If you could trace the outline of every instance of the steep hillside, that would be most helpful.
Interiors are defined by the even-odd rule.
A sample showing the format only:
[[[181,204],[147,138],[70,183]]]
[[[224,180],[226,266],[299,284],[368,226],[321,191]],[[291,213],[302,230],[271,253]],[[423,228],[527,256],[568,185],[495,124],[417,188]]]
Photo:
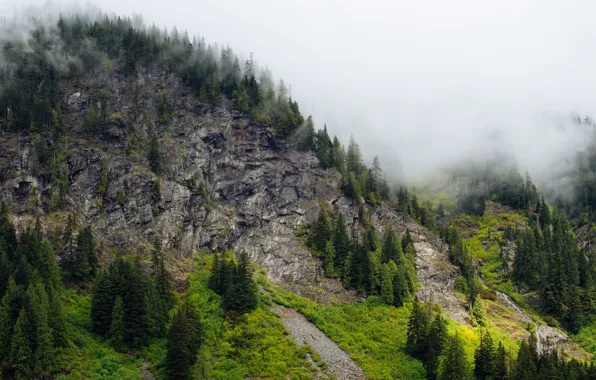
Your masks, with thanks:
[[[1,143],[0,171],[6,173],[1,189],[2,199],[9,203],[19,228],[31,225],[39,214],[47,233],[65,227],[65,212],[75,212],[83,224],[93,225],[104,246],[103,262],[108,262],[115,252],[149,255],[149,247],[157,234],[168,252],[168,264],[180,280],[184,279],[188,269],[180,263],[200,249],[215,251],[233,248],[238,252],[247,251],[251,259],[265,268],[270,279],[318,302],[347,301],[355,297],[337,281],[325,277],[319,260],[312,256],[297,233],[300,226],[309,226],[316,216],[321,202],[330,204],[345,215],[350,229],[357,231],[361,229],[358,210],[351,200],[340,194],[341,176],[335,169],[323,169],[312,152],[298,150],[295,145],[275,136],[273,129],[254,124],[248,116],[231,110],[226,100],[213,107],[200,101],[173,76],[153,71],[141,72],[135,80],[122,77],[118,68],[102,77],[93,79],[81,86],[62,86],[66,115],[75,135],[53,140],[43,133],[41,142],[29,136],[4,133]],[[464,308],[451,293],[457,269],[448,262],[446,249],[437,236],[417,224],[409,217],[384,206],[367,206],[374,224],[381,231],[390,227],[402,235],[409,229],[416,243],[418,271],[422,285],[421,298],[433,300],[447,309],[450,317],[462,322],[466,320]],[[163,176],[155,176],[141,152],[126,152],[132,134],[148,141],[152,128],[157,132],[163,155]],[[65,170],[68,180],[64,211],[52,212],[51,198],[57,186],[49,169],[39,161],[44,149],[59,153],[60,161],[51,164]],[[96,92],[100,89],[109,92],[106,121],[101,135],[92,138],[85,131],[85,117],[90,106],[98,101]],[[170,121],[166,126],[153,122],[158,119],[158,93],[164,93],[170,108]],[[100,191],[103,176],[106,190]]]
[[[5,42],[0,53],[0,80],[0,367],[10,377],[29,378],[35,375],[87,378],[95,371],[105,378],[232,379],[263,378],[430,379],[473,378],[520,378],[581,378],[595,369],[587,364],[591,359],[564,331],[582,332],[577,340],[589,347],[595,267],[590,251],[580,250],[565,215],[545,202],[528,175],[524,179],[514,166],[502,171],[488,167],[452,176],[464,191],[454,199],[452,192],[438,194],[431,186],[390,188],[377,156],[368,168],[353,138],[346,148],[324,128],[316,131],[311,117],[304,119],[282,80],[277,91],[266,69],[257,80],[252,55],[241,72],[238,59],[228,47],[220,52],[201,41],[153,30],[135,29],[127,19],[81,20],[78,16],[66,21],[61,16],[55,27],[35,29],[28,41]]]

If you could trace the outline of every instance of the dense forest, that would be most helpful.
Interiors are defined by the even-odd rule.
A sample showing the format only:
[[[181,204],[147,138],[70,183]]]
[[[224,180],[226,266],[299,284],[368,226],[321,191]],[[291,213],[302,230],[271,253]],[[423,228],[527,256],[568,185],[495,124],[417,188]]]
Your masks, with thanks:
[[[592,247],[596,227],[591,226],[596,205],[595,148],[578,155],[576,172],[572,173],[573,198],[563,200],[539,191],[528,174],[522,176],[514,162],[503,156],[483,167],[453,173],[454,180],[466,182],[453,207],[432,202],[410,188],[389,183],[377,156],[367,168],[358,145],[352,137],[345,148],[336,136],[331,138],[325,126],[317,131],[313,117],[304,117],[283,80],[276,85],[269,70],[259,68],[252,56],[244,62],[228,47],[219,50],[198,37],[191,39],[184,33],[135,28],[130,19],[102,17],[98,19],[61,17],[54,26],[38,24],[27,39],[2,42],[0,58],[0,132],[27,135],[34,143],[36,171],[52,186],[47,212],[67,211],[68,169],[56,142],[62,137],[102,138],[108,116],[108,92],[97,89],[81,124],[75,126],[63,106],[63,86],[82,86],[86,77],[110,74],[115,67],[122,78],[133,78],[146,70],[155,69],[176,75],[202,102],[215,108],[223,102],[261,127],[273,127],[275,134],[299,150],[313,152],[321,168],[335,171],[341,178],[339,189],[358,211],[358,226],[349,230],[345,215],[330,205],[321,203],[316,220],[296,231],[313,255],[319,259],[327,277],[340,280],[344,287],[370,299],[354,307],[408,312],[407,331],[403,353],[422,366],[428,379],[587,379],[596,377],[594,365],[562,357],[557,351],[537,352],[534,334],[514,349],[494,340],[488,329],[482,299],[489,292],[480,265],[451,219],[460,214],[483,215],[486,201],[495,201],[526,217],[527,224],[505,229],[502,236],[516,247],[515,258],[501,254],[502,275],[520,290],[539,293],[540,309],[552,323],[574,333],[593,322],[596,299],[596,260]],[[0,213],[0,361],[5,375],[21,379],[59,374],[66,368],[70,351],[82,341],[63,307],[73,294],[90,299],[86,331],[112,351],[125,355],[150,352],[161,344],[160,374],[169,379],[201,378],[196,368],[205,369],[218,339],[225,342],[222,352],[236,359],[253,350],[257,328],[275,324],[264,310],[284,293],[273,288],[255,272],[246,252],[213,254],[203,294],[175,290],[159,237],[150,245],[150,260],[117,252],[107,261],[92,226],[83,224],[74,213],[56,231],[43,231],[40,221],[18,233],[9,218],[10,205],[1,204]],[[455,289],[463,293],[472,324],[480,330],[473,359],[465,353],[465,341],[448,326],[448,321],[437,308],[419,301],[414,241],[409,231],[399,237],[393,229],[373,225],[370,212],[379,206],[407,216],[433,233],[438,233],[449,248],[449,259],[460,272]],[[171,123],[172,107],[166,89],[156,94],[157,116],[144,138],[136,131],[135,120],[125,120],[127,154],[142,154],[156,177],[164,173],[159,135]],[[300,300],[298,308],[317,310],[309,318],[332,332],[326,319],[316,317],[330,311]],[[108,164],[102,160],[98,193],[103,196],[107,190]],[[158,179],[150,190],[158,197],[161,191]],[[582,238],[574,231],[587,225],[588,232]],[[304,359],[308,353],[297,350],[291,354]],[[144,114],[135,104],[133,118]],[[0,172],[0,182],[11,174]],[[125,193],[119,192],[120,203],[124,203]],[[200,183],[201,193],[206,194],[205,183]]]

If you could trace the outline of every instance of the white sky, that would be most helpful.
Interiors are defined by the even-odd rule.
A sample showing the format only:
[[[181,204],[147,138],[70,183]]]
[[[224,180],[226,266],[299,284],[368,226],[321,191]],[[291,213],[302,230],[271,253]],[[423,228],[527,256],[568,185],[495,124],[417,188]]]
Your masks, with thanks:
[[[142,14],[146,23],[201,34],[209,42],[227,44],[246,57],[252,51],[259,64],[270,66],[275,76],[290,84],[304,114],[312,113],[319,128],[325,121],[330,131],[346,142],[353,133],[368,159],[378,153],[387,172],[397,169],[398,157],[405,172],[411,176],[429,171],[471,152],[488,152],[496,147],[513,153],[534,173],[547,171],[553,158],[571,154],[588,141],[585,134],[572,129],[565,120],[571,112],[596,115],[596,29],[593,22],[596,6],[593,1],[509,0],[492,1],[436,0],[387,1],[323,0],[220,0],[170,1],[94,0],[103,11],[127,15]],[[19,0],[0,0],[0,14],[10,14]]]

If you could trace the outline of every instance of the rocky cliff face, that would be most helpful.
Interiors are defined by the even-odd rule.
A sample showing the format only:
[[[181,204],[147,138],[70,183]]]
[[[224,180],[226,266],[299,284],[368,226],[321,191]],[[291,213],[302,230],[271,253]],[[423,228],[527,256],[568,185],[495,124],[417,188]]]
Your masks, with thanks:
[[[66,212],[50,212],[51,195],[56,189],[48,162],[40,162],[40,146],[62,154],[59,162],[67,173],[68,188],[65,211],[77,213],[82,224],[92,224],[104,247],[105,261],[109,261],[112,252],[147,254],[154,237],[159,236],[169,254],[171,269],[201,249],[247,251],[251,259],[265,268],[270,279],[291,289],[297,293],[322,302],[339,302],[353,299],[354,295],[344,290],[338,281],[325,278],[320,261],[312,256],[297,233],[300,226],[306,226],[315,219],[322,202],[327,202],[344,214],[353,229],[358,229],[358,213],[352,202],[340,194],[341,175],[332,169],[322,169],[312,152],[298,151],[290,144],[274,136],[272,129],[253,124],[249,117],[229,110],[229,104],[223,103],[213,107],[201,102],[176,79],[164,73],[141,72],[136,80],[130,81],[114,71],[113,75],[92,79],[82,87],[64,86],[65,117],[72,136],[57,141],[47,136],[35,142],[33,137],[5,134],[0,139],[0,198],[6,201],[21,228],[31,223],[36,215],[40,215],[47,232],[63,226]],[[448,315],[461,322],[467,318],[463,306],[452,292],[457,269],[448,262],[445,250],[437,236],[387,207],[370,209],[372,220],[380,229],[392,228],[402,235],[409,228],[416,242],[417,264],[422,285],[421,296],[447,308]],[[127,144],[133,139],[147,142],[152,129],[158,133],[161,146],[164,174],[158,177],[149,170],[145,152],[127,152]],[[84,138],[85,117],[90,106],[97,103],[97,89],[108,90],[107,116],[101,123],[101,133],[93,138]],[[157,124],[157,92],[166,91],[170,112],[168,125]],[[108,179],[105,192],[100,192],[101,176]]]

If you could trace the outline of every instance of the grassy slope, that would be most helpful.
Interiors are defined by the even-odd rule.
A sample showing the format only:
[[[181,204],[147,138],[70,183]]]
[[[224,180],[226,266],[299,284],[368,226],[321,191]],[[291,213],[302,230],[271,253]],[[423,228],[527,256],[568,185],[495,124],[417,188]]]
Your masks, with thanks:
[[[208,260],[198,259],[197,270],[189,276],[189,294],[198,303],[203,320],[204,340],[195,369],[195,378],[238,380],[250,377],[262,379],[310,379],[317,370],[307,359],[308,347],[298,348],[280,320],[270,311],[265,299],[255,311],[248,314],[243,323],[231,324],[226,321],[221,310],[221,298],[207,288],[209,256]],[[72,345],[59,354],[60,380],[91,379],[117,379],[130,380],[143,378],[142,368],[144,363],[148,364],[151,371],[159,380],[165,377],[166,339],[154,339],[150,345],[136,352],[124,353],[117,352],[111,348],[107,342],[90,332],[91,322],[90,318],[91,296],[78,294],[70,289],[64,296],[64,306]]]
[[[282,378],[301,379],[310,379],[316,370],[306,359],[308,347],[299,348],[292,339],[280,320],[269,309],[266,298],[261,299],[260,306],[254,311],[248,314],[243,323],[231,324],[225,319],[221,310],[221,298],[207,287],[211,256],[197,258],[197,270],[189,276],[189,294],[198,305],[203,319],[204,341],[195,370],[197,378],[229,380],[251,377],[262,379],[278,379]]]
[[[70,289],[64,296],[64,308],[66,313],[71,346],[63,350],[59,356],[59,365],[64,373],[58,376],[59,380],[92,379],[141,379],[140,367],[142,359],[114,351],[109,345],[90,332],[91,321],[90,319],[91,297],[87,295],[78,295]]]

